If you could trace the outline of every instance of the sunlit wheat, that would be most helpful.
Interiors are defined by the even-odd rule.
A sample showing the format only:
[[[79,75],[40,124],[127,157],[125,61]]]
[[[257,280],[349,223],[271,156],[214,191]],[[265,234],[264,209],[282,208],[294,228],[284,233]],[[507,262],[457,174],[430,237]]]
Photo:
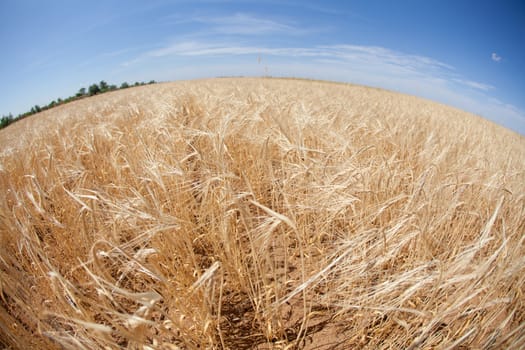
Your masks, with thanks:
[[[517,349],[525,347],[525,138],[473,115],[417,98],[371,88],[323,82],[276,79],[219,79],[161,84],[113,92],[61,106],[20,121],[0,131],[0,188],[5,198],[0,203],[0,345],[7,349],[211,349],[216,348],[305,349]]]

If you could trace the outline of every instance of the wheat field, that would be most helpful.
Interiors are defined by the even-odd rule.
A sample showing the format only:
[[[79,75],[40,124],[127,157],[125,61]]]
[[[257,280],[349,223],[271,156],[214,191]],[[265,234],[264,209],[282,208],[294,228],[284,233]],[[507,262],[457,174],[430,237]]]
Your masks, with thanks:
[[[6,349],[518,349],[525,348],[525,138],[471,114],[411,96],[355,85],[290,79],[224,78],[159,84],[112,92],[67,104],[19,121],[0,131],[0,188],[5,198],[0,202],[0,347]]]

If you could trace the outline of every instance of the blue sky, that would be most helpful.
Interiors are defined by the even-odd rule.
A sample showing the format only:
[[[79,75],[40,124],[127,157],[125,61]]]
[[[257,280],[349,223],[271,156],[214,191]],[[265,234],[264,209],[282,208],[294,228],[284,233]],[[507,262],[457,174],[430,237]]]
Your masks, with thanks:
[[[484,116],[525,135],[525,2],[521,1],[412,0],[388,1],[223,1],[113,0],[99,1],[51,0],[0,0],[0,78],[0,115],[23,113],[36,104],[44,105],[57,98],[73,95],[80,88],[104,80],[111,84],[151,80],[164,81],[234,75],[257,76],[263,75],[304,77],[349,82],[384,88],[428,98]]]

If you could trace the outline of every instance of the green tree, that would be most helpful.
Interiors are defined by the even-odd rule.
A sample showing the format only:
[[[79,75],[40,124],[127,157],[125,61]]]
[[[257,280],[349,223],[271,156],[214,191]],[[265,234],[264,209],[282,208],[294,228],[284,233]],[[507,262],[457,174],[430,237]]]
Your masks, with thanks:
[[[88,92],[89,90],[89,96],[92,96],[97,94],[101,92],[101,90],[97,84],[93,84],[89,87]]]
[[[124,89],[129,88],[129,84],[127,82],[123,82],[120,87],[120,89]]]
[[[38,105],[34,105],[36,106],[32,107],[30,112],[32,113],[30,114],[35,114],[40,112],[41,110],[40,106]]]
[[[75,96],[77,97],[81,97],[86,95],[86,90],[83,86],[82,88],[80,88],[78,92],[77,92]]]
[[[3,128],[7,126],[13,121],[13,117],[11,113],[7,116],[3,116],[0,120],[0,128]]]
[[[99,84],[99,88],[101,93],[108,91],[109,87],[107,83],[106,82],[102,80]]]

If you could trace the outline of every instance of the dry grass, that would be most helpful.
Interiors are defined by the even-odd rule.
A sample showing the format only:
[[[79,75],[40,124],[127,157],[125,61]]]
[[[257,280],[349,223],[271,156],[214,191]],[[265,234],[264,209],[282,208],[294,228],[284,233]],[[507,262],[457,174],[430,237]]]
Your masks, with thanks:
[[[305,349],[431,349],[517,349],[525,347],[525,138],[467,113],[412,97],[364,87],[317,82],[270,79],[221,79],[145,86],[78,101],[17,122],[0,132],[0,188],[5,197],[0,203],[0,346],[5,348],[88,349],[209,349],[214,348]]]

